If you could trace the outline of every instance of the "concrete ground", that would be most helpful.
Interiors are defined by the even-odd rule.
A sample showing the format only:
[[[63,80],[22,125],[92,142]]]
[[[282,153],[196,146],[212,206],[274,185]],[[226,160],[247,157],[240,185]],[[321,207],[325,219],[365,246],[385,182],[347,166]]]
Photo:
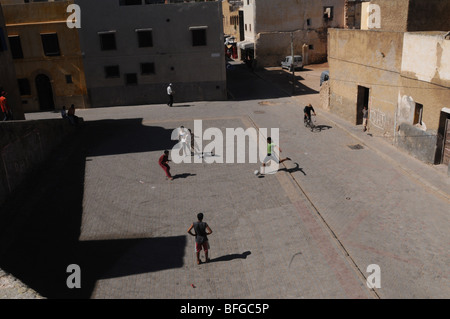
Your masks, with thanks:
[[[319,105],[319,75],[326,65],[310,66],[297,73],[293,88],[291,74],[276,67],[254,72],[235,64],[228,72],[228,87],[231,99],[227,101],[176,103],[172,109],[164,105],[148,105],[76,110],[86,123],[75,139],[67,142],[49,161],[3,208],[15,210],[19,217],[12,224],[10,232],[2,235],[0,266],[4,271],[4,282],[8,277],[18,279],[39,297],[54,298],[204,298],[208,299],[243,298],[450,298],[449,271],[449,217],[450,183],[445,168],[424,164],[393,147],[381,137],[373,136],[317,107],[317,124],[322,129],[312,132],[303,126],[303,106],[309,103]],[[163,150],[172,148],[171,132],[180,125],[193,129],[195,119],[203,119],[203,132],[208,128],[219,128],[225,136],[226,128],[279,128],[281,155],[293,159],[283,163],[279,172],[273,175],[254,176],[258,164],[193,163],[171,164],[174,181],[167,181],[157,161]],[[196,265],[193,238],[185,233],[200,211],[204,212],[206,221],[211,227],[211,263]],[[79,264],[82,275],[81,289],[68,289],[66,284],[68,264]],[[371,274],[367,267],[374,264],[380,267],[381,288],[369,289],[365,283]],[[10,285],[0,291],[6,298],[31,298]],[[57,113],[27,113],[27,119],[58,117]]]

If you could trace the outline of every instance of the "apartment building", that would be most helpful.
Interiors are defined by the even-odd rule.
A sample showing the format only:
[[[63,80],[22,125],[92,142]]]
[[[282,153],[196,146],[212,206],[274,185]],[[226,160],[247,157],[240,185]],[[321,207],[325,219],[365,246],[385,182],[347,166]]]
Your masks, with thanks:
[[[73,4],[73,0],[59,1],[1,0],[8,36],[8,41],[11,51],[21,98],[21,102],[24,112],[29,112],[60,109],[64,106],[69,107],[72,103],[78,108],[84,108],[88,106],[87,94],[84,70],[78,35],[78,29],[67,27],[67,20],[70,14],[67,10],[68,6]]]
[[[14,120],[24,120],[24,115],[20,98],[17,80],[13,63],[11,51],[8,42],[7,32],[3,15],[3,11],[0,5],[0,75],[0,92],[4,90],[8,93],[7,97],[8,103],[13,113]]]
[[[362,124],[362,107],[367,106],[369,110],[369,127],[371,134],[385,138],[424,162],[435,164],[450,164],[450,65],[450,21],[447,16],[450,9],[450,1],[428,0],[374,0],[363,4],[361,30],[339,29],[329,29],[328,59],[330,69],[329,98],[323,106],[356,125]],[[322,90],[328,89],[326,85]]]
[[[306,64],[326,62],[327,52],[327,28],[343,28],[345,24],[344,8],[345,0],[244,0],[243,8],[244,16],[244,29],[245,39],[238,44],[242,57],[249,56],[257,60],[257,66],[262,67],[279,65],[284,56],[291,54],[291,43],[294,48],[294,54],[301,54]]]
[[[89,98],[91,106],[129,105],[159,103],[167,103],[166,87],[172,82],[175,93],[174,103],[199,100],[226,100],[226,80],[222,9],[222,4],[218,1],[183,1],[125,0],[74,0],[81,10],[81,20],[80,39]]]

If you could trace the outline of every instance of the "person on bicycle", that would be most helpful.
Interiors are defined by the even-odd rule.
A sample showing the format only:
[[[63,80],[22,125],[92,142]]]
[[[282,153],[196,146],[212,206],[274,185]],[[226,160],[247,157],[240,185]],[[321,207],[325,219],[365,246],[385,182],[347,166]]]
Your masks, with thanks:
[[[304,120],[307,121],[305,120],[311,121],[311,112],[313,112],[313,115],[316,116],[315,110],[314,109],[310,103],[308,106],[305,106],[304,111]]]

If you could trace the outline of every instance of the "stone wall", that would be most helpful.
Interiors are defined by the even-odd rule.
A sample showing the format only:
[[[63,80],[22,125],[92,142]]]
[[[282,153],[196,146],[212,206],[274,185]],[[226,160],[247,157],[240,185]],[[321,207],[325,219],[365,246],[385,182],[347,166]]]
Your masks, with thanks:
[[[434,133],[425,131],[419,128],[412,125],[405,123],[399,125],[398,132],[395,141],[396,146],[406,151],[411,155],[426,163],[433,164],[435,163],[435,159],[437,140],[437,135]]]
[[[400,76],[403,34],[398,32],[382,32],[358,30],[329,29],[329,54],[328,58],[330,71],[330,111],[352,123],[357,124],[357,116],[358,86],[369,88],[369,125],[374,133],[385,136],[393,136],[395,125],[395,112],[398,99],[398,90],[401,81]]]
[[[0,122],[0,206],[7,198],[24,180],[28,175],[32,171],[48,158],[52,151],[63,141],[66,136],[74,131],[75,127],[66,120],[62,119],[52,119],[48,120],[20,121]]]

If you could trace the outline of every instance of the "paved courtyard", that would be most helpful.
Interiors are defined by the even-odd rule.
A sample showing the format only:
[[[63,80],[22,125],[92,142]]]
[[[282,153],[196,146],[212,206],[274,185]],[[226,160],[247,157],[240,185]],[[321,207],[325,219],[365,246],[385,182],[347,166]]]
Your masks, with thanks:
[[[4,208],[14,210],[19,217],[1,247],[0,268],[19,279],[39,295],[50,298],[309,298],[450,298],[449,271],[450,225],[449,221],[450,183],[444,168],[423,164],[394,148],[381,137],[367,135],[362,130],[318,108],[317,124],[323,129],[312,133],[303,126],[303,106],[308,103],[318,105],[319,76],[325,65],[312,67],[297,73],[294,96],[289,74],[276,68],[254,73],[235,65],[229,76],[230,101],[176,103],[172,109],[164,105],[149,105],[77,110],[86,122],[75,139],[68,141]],[[277,174],[258,177],[253,174],[259,164],[191,163],[171,164],[174,181],[167,181],[157,161],[163,150],[172,148],[171,131],[181,125],[193,129],[195,119],[203,119],[203,129],[217,127],[225,134],[226,128],[279,128],[281,155],[293,159],[283,163]],[[194,240],[185,232],[201,210],[213,231],[210,237],[212,263],[199,265],[195,263]],[[82,274],[82,289],[69,290],[66,285],[68,264],[79,264]],[[367,289],[368,265],[379,265],[381,272],[381,289]],[[14,295],[14,284],[0,292],[10,298],[30,297],[22,291]],[[58,117],[58,113],[38,113],[26,115],[30,118]]]

